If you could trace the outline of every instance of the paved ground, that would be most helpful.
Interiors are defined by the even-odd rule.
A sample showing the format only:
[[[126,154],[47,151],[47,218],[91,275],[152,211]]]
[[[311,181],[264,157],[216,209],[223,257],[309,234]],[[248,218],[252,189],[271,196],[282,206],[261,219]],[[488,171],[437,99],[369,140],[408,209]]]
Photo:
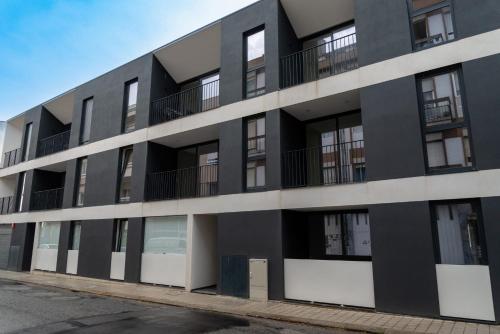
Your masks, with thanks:
[[[179,307],[154,304],[101,296],[35,285],[19,283],[0,279],[0,333],[115,333],[127,334],[132,333],[221,333],[280,333],[284,334],[307,333],[325,334],[330,333],[343,334],[342,331],[268,320],[224,315],[219,313],[193,310]]]

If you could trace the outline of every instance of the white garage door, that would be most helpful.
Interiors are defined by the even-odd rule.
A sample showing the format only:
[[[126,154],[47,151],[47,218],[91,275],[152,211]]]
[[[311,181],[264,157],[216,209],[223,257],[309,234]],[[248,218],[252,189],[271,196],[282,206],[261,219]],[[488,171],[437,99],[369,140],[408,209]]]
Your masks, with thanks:
[[[0,225],[0,269],[6,269],[8,264],[9,254],[10,245],[11,241],[11,226],[10,224],[8,225]]]

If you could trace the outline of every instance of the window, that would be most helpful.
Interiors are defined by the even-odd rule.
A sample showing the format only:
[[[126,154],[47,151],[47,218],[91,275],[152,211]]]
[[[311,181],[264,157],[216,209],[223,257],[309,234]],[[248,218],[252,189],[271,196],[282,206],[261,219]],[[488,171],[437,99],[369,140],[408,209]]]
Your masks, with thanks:
[[[439,258],[437,262],[443,264],[466,265],[472,265],[487,264],[486,249],[484,242],[484,234],[480,218],[480,209],[479,204],[475,201],[460,201],[462,202],[440,203],[433,203],[434,224],[433,228],[437,236],[437,246]]]
[[[83,102],[82,116],[81,125],[80,140],[80,144],[84,144],[88,142],[90,138],[90,132],[92,116],[93,108],[93,100],[94,99],[90,98]]]
[[[444,42],[452,40],[455,38],[450,1],[436,0],[411,0],[409,5],[410,9],[410,13],[413,31],[414,45],[414,49],[420,49],[440,44]]]
[[[86,183],[87,162],[87,158],[82,158],[78,160],[78,179],[76,200],[75,202],[76,206],[83,206],[84,204],[84,199]]]
[[[265,93],[265,31],[261,30],[246,37],[246,97],[249,98],[257,96]]]
[[[131,147],[122,149],[120,171],[120,179],[119,198],[119,202],[130,202],[131,187],[131,183],[133,163],[132,161],[133,149]]]
[[[144,244],[144,253],[163,254],[186,254],[186,233],[187,220],[185,216],[172,216],[170,217],[161,217],[147,218],[145,223]]]
[[[22,172],[20,175],[19,187],[20,191],[18,191],[18,200],[17,211],[20,212],[22,211],[23,207],[24,195],[25,191],[26,173],[27,172]]]
[[[27,161],[29,157],[29,149],[31,144],[32,128],[32,123],[26,124],[24,141],[23,150],[23,161]]]
[[[137,101],[138,83],[137,79],[126,84],[125,91],[125,111],[124,132],[129,132],[135,130],[136,108]]]
[[[219,77],[220,79],[219,73],[203,78],[201,81],[202,89],[202,111],[206,111],[215,108],[219,106]]]
[[[467,121],[465,108],[462,101],[463,97],[461,88],[459,70],[453,70],[424,77],[419,80],[419,84],[421,105],[421,115],[427,158],[427,166],[429,171],[433,171],[454,168],[467,168],[472,166],[472,154],[471,150],[469,129]]]
[[[126,219],[122,219],[115,221],[114,229],[114,233],[113,252],[126,252],[127,241],[128,229],[128,220]]]
[[[360,256],[364,257],[371,256],[371,248],[370,227],[368,213],[343,213],[341,214],[328,214],[324,215],[325,256],[332,256],[336,257],[341,256]]]
[[[81,222],[77,221],[73,222],[71,222],[70,235],[70,245],[69,250],[79,250],[80,243],[81,229]]]
[[[247,156],[246,179],[246,183],[247,189],[262,187],[264,187],[266,183],[266,153],[265,130],[265,117],[261,117],[254,119],[249,119],[247,122]]]
[[[53,249],[57,250],[58,248],[60,229],[60,222],[40,222],[39,242],[38,247],[40,249]]]

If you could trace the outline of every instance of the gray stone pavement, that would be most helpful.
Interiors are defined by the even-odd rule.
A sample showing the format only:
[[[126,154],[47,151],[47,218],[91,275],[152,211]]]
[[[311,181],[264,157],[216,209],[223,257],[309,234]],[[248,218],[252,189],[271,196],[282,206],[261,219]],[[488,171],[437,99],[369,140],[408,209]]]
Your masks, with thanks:
[[[31,273],[23,273],[0,271],[0,279],[5,279],[90,293],[169,305],[179,306],[194,309],[207,310],[241,316],[246,316],[293,322],[349,330],[364,331],[376,333],[469,334],[500,334],[500,326],[467,322],[425,318],[379,313],[368,311],[319,306],[276,301],[260,302],[224,296],[208,295],[193,293],[180,289],[156,286],[92,279],[58,274],[37,272]]]

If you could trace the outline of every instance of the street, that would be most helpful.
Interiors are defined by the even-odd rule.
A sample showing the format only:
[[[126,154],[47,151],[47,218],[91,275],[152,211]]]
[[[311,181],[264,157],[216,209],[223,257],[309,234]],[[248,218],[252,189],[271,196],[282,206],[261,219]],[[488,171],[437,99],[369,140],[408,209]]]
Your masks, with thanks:
[[[65,290],[18,283],[12,281],[0,280],[0,333],[124,333],[232,333],[284,333],[288,334],[301,333],[343,333],[341,331],[290,323],[243,317],[228,316],[218,313],[199,311],[182,308],[93,295]]]

